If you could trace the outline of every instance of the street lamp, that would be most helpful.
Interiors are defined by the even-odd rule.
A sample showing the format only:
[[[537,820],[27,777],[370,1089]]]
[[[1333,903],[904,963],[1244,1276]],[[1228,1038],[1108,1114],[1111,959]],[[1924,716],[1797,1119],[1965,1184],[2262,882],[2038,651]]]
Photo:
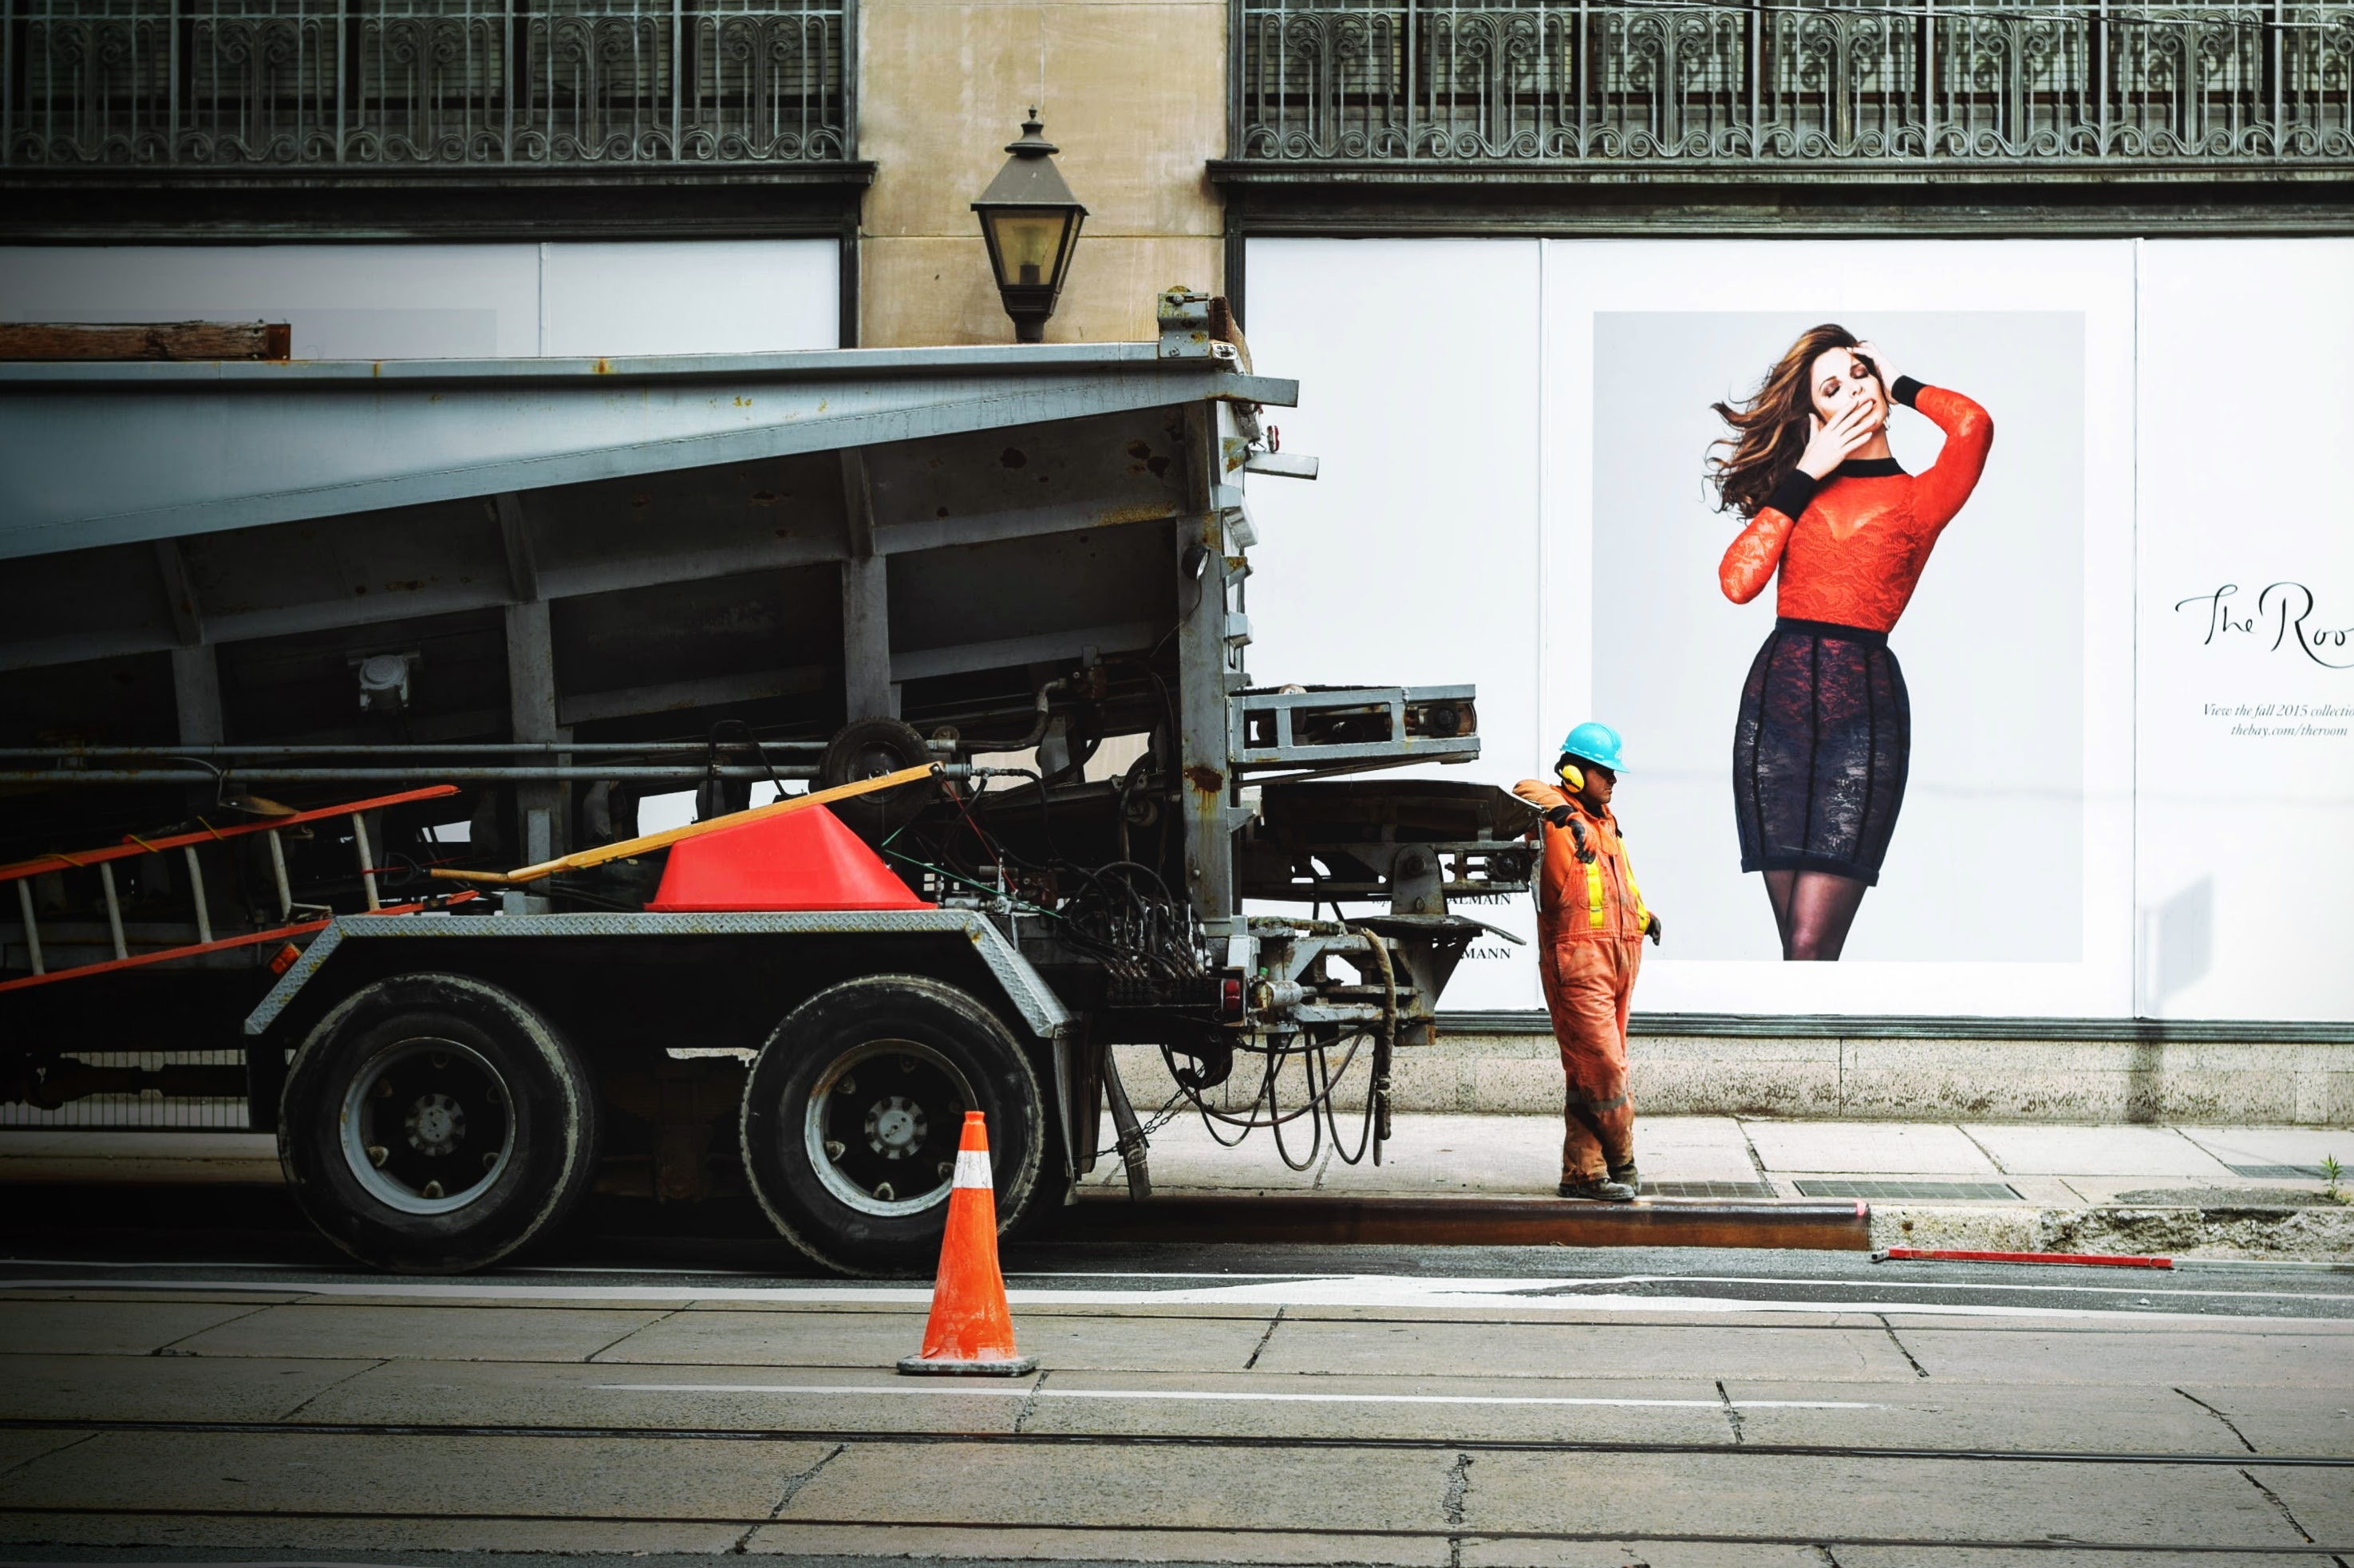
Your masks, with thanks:
[[[1005,148],[1012,156],[972,207],[978,215],[1004,308],[1015,323],[1018,342],[1042,343],[1044,324],[1055,307],[1087,210],[1072,194],[1052,158],[1060,149],[1043,138],[1043,125],[1034,106],[1023,125],[1023,136]]]

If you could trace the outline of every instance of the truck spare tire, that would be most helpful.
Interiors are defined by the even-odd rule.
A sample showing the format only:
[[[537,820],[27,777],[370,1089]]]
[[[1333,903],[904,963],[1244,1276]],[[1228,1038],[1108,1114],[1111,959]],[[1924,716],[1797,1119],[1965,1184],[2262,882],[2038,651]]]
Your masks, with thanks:
[[[831,788],[928,764],[935,757],[922,736],[912,726],[897,719],[877,717],[854,721],[832,736],[819,762],[819,787]],[[829,808],[847,825],[868,841],[877,840],[906,825],[935,797],[935,784],[920,780],[882,791],[837,802]]]
[[[900,974],[861,978],[832,987],[796,1008],[770,1034],[751,1068],[741,1111],[744,1165],[759,1202],[781,1234],[813,1259],[843,1273],[873,1275],[922,1274],[937,1263],[964,1112],[977,1108],[986,1116],[1000,1234],[1016,1226],[1035,1197],[1044,1149],[1044,1118],[1037,1076],[1004,1022],[970,993],[928,978]]]
[[[280,1099],[279,1150],[290,1192],[309,1219],[331,1242],[361,1261],[388,1271],[456,1273],[480,1268],[515,1251],[560,1223],[581,1197],[593,1175],[597,1104],[592,1085],[575,1053],[550,1023],[514,994],[458,973],[416,972],[374,981],[345,999],[309,1033],[291,1065]]]

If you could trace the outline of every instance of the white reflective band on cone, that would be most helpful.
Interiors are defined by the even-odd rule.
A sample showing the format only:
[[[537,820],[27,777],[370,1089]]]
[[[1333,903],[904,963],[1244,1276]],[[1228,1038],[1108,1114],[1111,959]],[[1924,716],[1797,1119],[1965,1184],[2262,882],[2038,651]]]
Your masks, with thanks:
[[[986,1150],[960,1150],[958,1155],[952,1185],[956,1188],[992,1188],[992,1181],[989,1156]]]

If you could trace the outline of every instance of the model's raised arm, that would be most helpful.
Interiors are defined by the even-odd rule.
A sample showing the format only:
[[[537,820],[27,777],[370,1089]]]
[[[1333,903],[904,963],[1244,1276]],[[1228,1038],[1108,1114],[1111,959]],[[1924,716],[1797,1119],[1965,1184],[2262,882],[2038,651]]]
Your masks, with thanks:
[[[1756,598],[1773,578],[1793,528],[1813,498],[1819,481],[1795,469],[1777,482],[1766,503],[1730,545],[1720,565],[1720,586],[1727,598],[1736,603],[1746,603]]]
[[[1961,394],[1919,383],[1909,376],[1899,376],[1892,390],[1893,396],[1925,415],[1944,431],[1946,440],[1935,463],[1916,480],[1914,493],[1915,517],[1932,525],[1940,525],[1955,515],[1967,502],[1982,474],[1994,435],[1992,417],[1983,407]]]

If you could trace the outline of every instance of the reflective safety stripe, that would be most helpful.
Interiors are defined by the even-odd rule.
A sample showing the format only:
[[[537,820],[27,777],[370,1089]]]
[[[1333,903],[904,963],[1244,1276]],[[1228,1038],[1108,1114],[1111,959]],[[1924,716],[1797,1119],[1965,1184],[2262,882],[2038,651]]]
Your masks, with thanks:
[[[989,1154],[985,1150],[960,1150],[957,1159],[952,1185],[957,1188],[975,1188],[989,1189],[993,1186]]]
[[[1590,927],[1597,929],[1603,927],[1606,922],[1605,903],[1605,885],[1600,853],[1596,852],[1593,859],[1585,863]]]
[[[1638,934],[1645,932],[1649,926],[1649,915],[1642,895],[1632,874],[1630,858],[1626,855],[1622,839],[1621,845],[1621,863],[1629,895],[1634,906],[1637,930]]]

